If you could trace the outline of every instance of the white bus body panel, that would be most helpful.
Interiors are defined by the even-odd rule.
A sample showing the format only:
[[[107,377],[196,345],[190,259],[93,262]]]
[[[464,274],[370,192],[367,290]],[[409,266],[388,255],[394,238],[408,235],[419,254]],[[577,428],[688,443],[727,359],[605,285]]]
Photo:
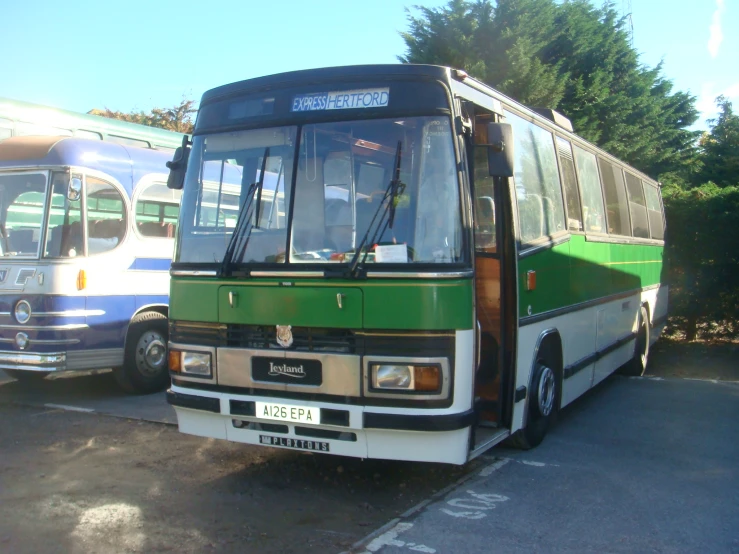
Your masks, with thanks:
[[[667,314],[667,303],[668,287],[663,285],[658,288],[650,288],[639,293],[526,325],[519,329],[516,388],[527,387],[527,400],[515,405],[512,421],[512,432],[522,428],[525,422],[531,375],[534,364],[535,351],[540,337],[546,330],[556,330],[562,339],[563,367],[571,366],[636,332],[639,309],[642,304],[649,305],[650,323],[656,320],[664,320]],[[629,341],[563,380],[561,406],[565,406],[600,382],[634,356],[635,340]],[[664,327],[663,323],[652,329],[650,342],[654,342]]]

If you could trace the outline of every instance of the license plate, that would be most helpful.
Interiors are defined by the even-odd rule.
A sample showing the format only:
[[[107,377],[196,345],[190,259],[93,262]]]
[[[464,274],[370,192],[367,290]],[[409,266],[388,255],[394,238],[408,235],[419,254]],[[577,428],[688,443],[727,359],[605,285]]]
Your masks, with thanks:
[[[280,404],[278,403],[255,402],[255,415],[257,418],[296,423],[320,424],[320,408]]]
[[[260,444],[267,446],[278,446],[296,449],[323,452],[329,452],[329,443],[316,441],[290,438],[265,435],[260,435]]]

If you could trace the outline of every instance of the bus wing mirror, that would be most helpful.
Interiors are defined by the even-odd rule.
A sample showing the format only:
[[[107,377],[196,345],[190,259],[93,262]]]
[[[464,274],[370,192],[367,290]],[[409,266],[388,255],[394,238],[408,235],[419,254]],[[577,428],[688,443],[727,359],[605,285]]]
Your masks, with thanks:
[[[169,189],[179,190],[183,189],[186,170],[190,152],[190,142],[186,134],[183,138],[182,146],[177,148],[171,161],[165,162],[170,171],[168,178],[167,185]]]
[[[78,177],[71,177],[69,181],[68,189],[67,193],[67,197],[69,201],[77,201],[81,198],[82,184],[82,180]]]
[[[511,124],[507,123],[489,123],[487,126],[488,140],[488,157],[489,175],[496,177],[513,177],[514,155],[514,151],[513,132]]]

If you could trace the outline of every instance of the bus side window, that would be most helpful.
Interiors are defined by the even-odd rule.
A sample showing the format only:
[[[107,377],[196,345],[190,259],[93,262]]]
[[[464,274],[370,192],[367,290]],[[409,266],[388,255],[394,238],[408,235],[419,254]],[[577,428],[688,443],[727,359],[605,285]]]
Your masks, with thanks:
[[[88,255],[103,253],[114,249],[124,239],[126,228],[125,202],[119,191],[113,185],[95,177],[88,176],[86,184],[87,221],[88,237]]]
[[[496,250],[496,239],[494,193],[494,179],[489,175],[488,166],[488,156],[487,145],[474,146],[474,191],[475,195],[474,212],[475,246],[477,252],[494,253]]]
[[[650,235],[652,239],[660,240],[664,240],[664,222],[658,189],[650,184],[644,183],[644,189],[650,229]]]
[[[632,224],[632,232],[634,237],[643,238],[649,238],[649,228],[646,204],[641,180],[633,174],[626,172],[626,184]]]
[[[13,122],[8,119],[0,118],[0,141],[6,138],[10,138],[12,136]]]
[[[48,257],[55,257],[70,258],[83,255],[81,216],[81,197],[74,201],[68,200],[67,193],[69,182],[69,175],[65,173],[53,173],[53,179],[51,201],[48,217],[48,225],[44,255]],[[82,175],[72,175],[81,179]]]
[[[559,162],[563,180],[567,213],[568,229],[572,231],[583,231],[582,215],[578,190],[572,147],[569,141],[557,136],[557,146]]]
[[[182,191],[170,189],[163,183],[154,182],[144,186],[143,190],[137,196],[134,209],[135,215],[135,223],[138,233],[144,237],[165,238],[174,238],[176,231],[176,225]]]
[[[515,159],[514,166],[514,177],[518,201],[521,243],[530,243],[565,230],[564,211],[562,193],[553,136],[551,132],[510,113],[505,111],[506,122],[512,123],[515,143],[514,150]]]
[[[629,215],[624,183],[623,173],[620,167],[616,166],[602,158],[598,158],[606,204],[606,212],[609,234],[627,236],[631,236]]]
[[[605,225],[603,197],[600,183],[596,158],[593,154],[575,146],[574,150],[576,167],[580,188],[585,232],[606,233]]]

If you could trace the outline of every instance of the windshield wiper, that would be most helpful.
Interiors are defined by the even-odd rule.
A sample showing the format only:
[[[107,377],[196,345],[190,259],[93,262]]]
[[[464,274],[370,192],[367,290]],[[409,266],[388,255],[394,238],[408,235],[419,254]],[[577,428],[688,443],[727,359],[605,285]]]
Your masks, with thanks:
[[[370,243],[373,244],[382,237],[388,227],[392,230],[395,214],[397,197],[405,190],[405,184],[400,181],[400,172],[402,157],[402,141],[399,140],[396,149],[393,172],[393,176],[378,207],[369,224],[366,232],[356,249],[355,253],[351,261],[348,272],[349,277],[358,277],[360,265],[363,265],[369,253],[369,249],[365,251],[363,257],[362,254],[362,250],[368,242],[370,236],[370,232],[374,229]],[[361,264],[360,261],[360,256],[362,256]]]
[[[233,260],[237,263],[242,259],[247,247],[252,230],[254,226],[251,222],[251,216],[250,214],[255,196],[261,201],[261,193],[264,181],[267,160],[269,156],[269,147],[266,147],[264,155],[260,175],[258,182],[250,184],[245,202],[240,209],[234,229],[224,254],[219,273],[221,277],[227,276]]]

